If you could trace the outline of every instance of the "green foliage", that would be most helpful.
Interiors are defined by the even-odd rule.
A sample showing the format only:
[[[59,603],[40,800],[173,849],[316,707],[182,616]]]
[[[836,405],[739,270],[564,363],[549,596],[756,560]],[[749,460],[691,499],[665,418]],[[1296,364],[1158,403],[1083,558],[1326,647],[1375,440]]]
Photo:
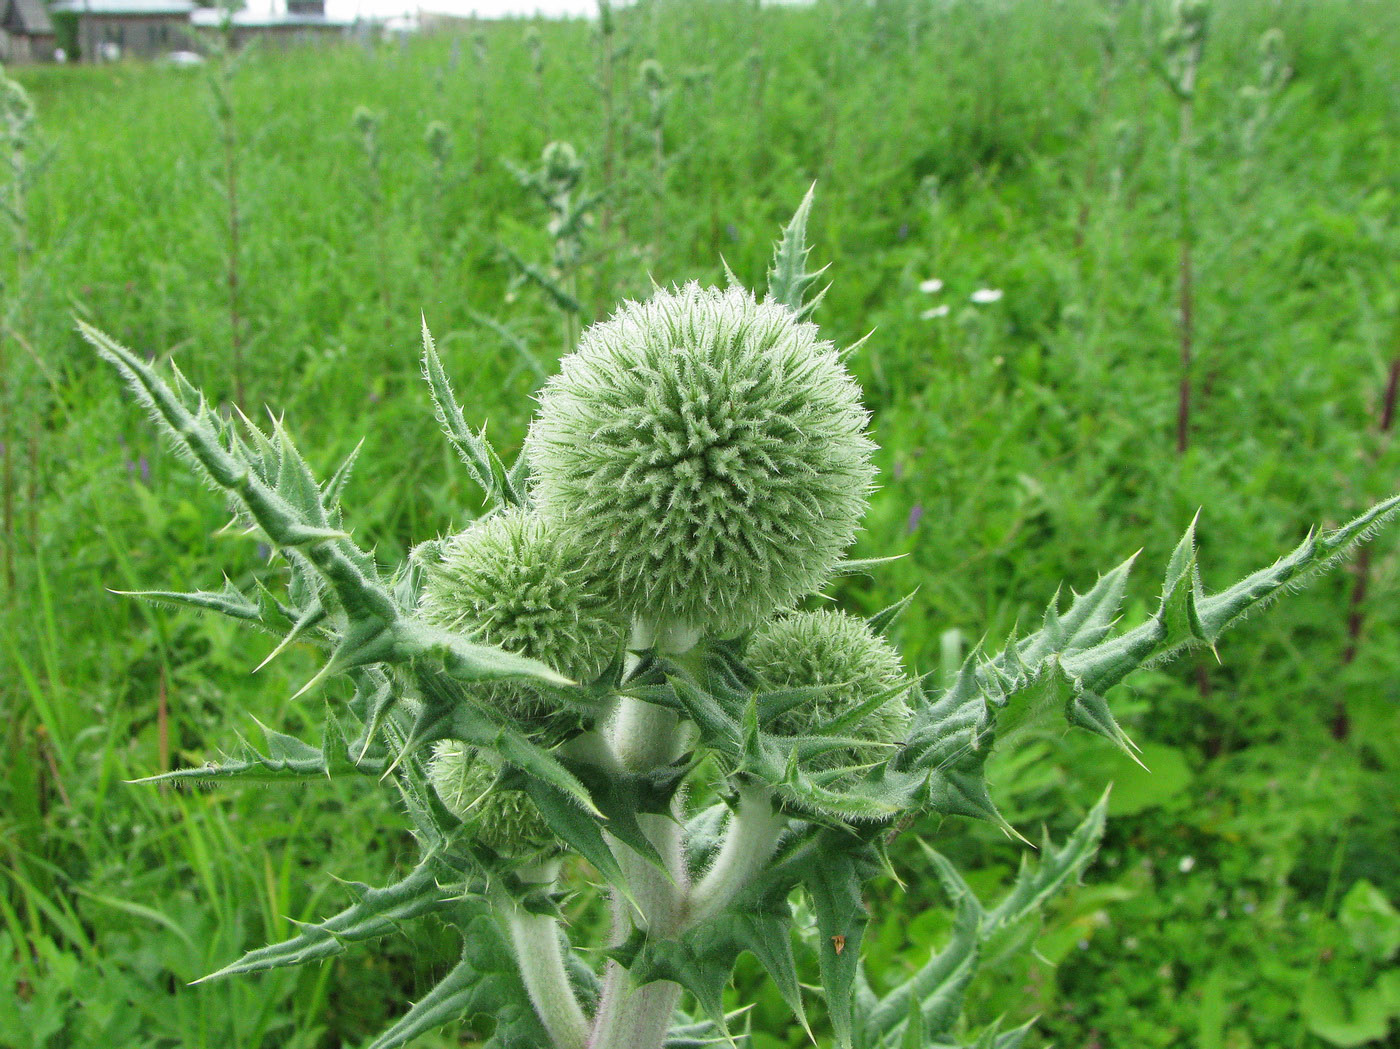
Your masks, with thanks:
[[[872,410],[881,483],[851,561],[906,555],[829,585],[842,607],[866,617],[918,590],[888,631],[911,665],[943,685],[960,663],[941,636],[1002,638],[1034,625],[1053,586],[1144,546],[1142,564],[1162,565],[1197,505],[1208,584],[1239,579],[1317,520],[1331,527],[1395,485],[1395,448],[1371,434],[1391,346],[1393,194],[1383,176],[1394,124],[1385,64],[1400,28],[1387,5],[1216,4],[1195,104],[1199,383],[1191,454],[1166,455],[1171,419],[1169,206],[1172,102],[1142,71],[1159,51],[1155,9],[1120,7],[1113,74],[1099,97],[1098,4],[1016,5],[1004,19],[977,5],[818,5],[810,12],[723,4],[615,13],[628,64],[653,53],[669,73],[666,196],[630,192],[651,158],[619,153],[611,231],[577,269],[581,322],[658,282],[723,278],[720,255],[761,288],[771,235],[815,176],[824,193],[807,235],[840,270],[819,317],[838,346],[878,329],[851,364]],[[54,151],[31,195],[32,262],[1,251],[18,600],[6,601],[1,706],[11,758],[0,781],[4,866],[1,1012],[18,1044],[360,1045],[455,966],[460,947],[435,919],[312,966],[186,988],[185,983],[338,908],[304,865],[391,886],[418,862],[406,812],[391,812],[363,774],[281,779],[275,788],[143,791],[120,780],[203,762],[216,744],[250,732],[249,715],[324,748],[322,697],[289,698],[327,656],[317,572],[281,564],[219,528],[222,510],[170,466],[71,333],[74,310],[136,348],[168,346],[218,406],[228,399],[227,320],[208,277],[223,267],[222,215],[208,182],[217,145],[197,73],[132,65],[17,69]],[[1068,886],[1014,951],[993,943],[967,990],[965,1043],[1005,1040],[1040,1013],[1021,1043],[1323,1047],[1312,1026],[1362,1017],[1393,965],[1359,952],[1339,912],[1359,880],[1400,902],[1393,847],[1395,560],[1377,546],[1356,661],[1343,664],[1347,587],[1335,576],[1203,650],[1138,673],[1111,703],[1151,776],[1089,736],[1028,715],[1043,693],[1023,693],[995,712],[998,746],[961,751],[985,716],[976,703],[946,704],[948,765],[934,779],[950,800],[985,768],[986,798],[1025,833],[1045,821],[1060,840],[1115,778],[1105,850],[1086,887]],[[357,543],[390,565],[422,537],[458,531],[486,505],[442,445],[407,354],[425,306],[469,417],[511,464],[559,322],[544,295],[508,299],[493,240],[534,261],[552,250],[537,207],[494,158],[531,156],[563,134],[591,165],[602,153],[587,26],[540,24],[549,60],[544,100],[522,104],[532,65],[518,25],[482,27],[483,63],[453,62],[450,34],[393,48],[326,48],[305,61],[255,54],[238,73],[245,210],[243,292],[248,403],[284,406],[317,477],[330,477],[364,435],[368,452],[344,485]],[[933,841],[988,901],[1009,885],[1021,847],[991,824],[921,820],[889,852],[908,883],[874,882],[863,959],[873,991],[887,994],[950,938],[952,916],[913,835]],[[303,628],[265,668],[229,619],[112,600],[100,590],[224,586],[278,638]],[[757,1049],[809,1044],[761,962],[743,954],[724,1004]],[[1290,71],[1247,150],[1248,85],[1264,79],[1258,40],[1277,28]],[[369,224],[361,143],[346,117],[358,102],[382,114],[382,208]],[[343,703],[374,711],[379,684],[327,678],[326,695],[352,738],[365,732]],[[1153,617],[1158,588],[1134,576],[1121,597],[1125,625]],[[602,939],[600,912],[579,897],[558,901],[573,936]],[[422,130],[433,119],[459,144],[439,185]],[[396,755],[380,731],[341,752],[383,772]],[[492,1023],[479,1017],[421,1044],[478,1043]],[[793,945],[799,985],[816,986],[820,966],[801,938]],[[716,1026],[687,1018],[676,1044],[717,1038]],[[1352,736],[1338,742],[1328,729],[1335,702],[1348,706]],[[820,1042],[831,1032],[819,994],[804,1003]],[[1000,303],[963,305],[979,287],[1005,289]]]

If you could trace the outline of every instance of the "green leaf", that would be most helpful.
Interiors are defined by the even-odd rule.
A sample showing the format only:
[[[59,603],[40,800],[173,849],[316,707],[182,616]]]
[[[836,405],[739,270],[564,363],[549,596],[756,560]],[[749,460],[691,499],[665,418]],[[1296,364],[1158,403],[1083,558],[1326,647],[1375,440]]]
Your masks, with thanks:
[[[1393,1013],[1378,987],[1346,991],[1324,978],[1317,977],[1305,989],[1299,1001],[1300,1010],[1309,1030],[1324,1041],[1346,1049],[1380,1043],[1387,1037]]]
[[[1026,854],[1011,892],[996,907],[986,913],[984,927],[988,934],[1023,919],[1039,908],[1073,878],[1077,879],[1095,856],[1104,831],[1110,796],[1107,790],[1061,847],[1056,850],[1047,835],[1044,839],[1037,861],[1032,862]]]
[[[509,950],[493,920],[479,912],[460,924],[464,944],[460,962],[425,996],[413,1005],[405,1015],[371,1043],[370,1049],[396,1049],[429,1030],[458,1019],[488,1016],[495,1022],[491,1037],[481,1043],[481,1049],[541,1049],[551,1044],[549,1037],[537,1018]]]
[[[483,434],[474,433],[468,425],[435,348],[434,341],[424,318],[422,325],[423,355],[422,359],[423,375],[429,386],[437,420],[454,448],[491,505],[520,505],[523,499],[514,486],[512,475],[499,465],[501,461]]]
[[[1378,962],[1389,961],[1400,948],[1400,914],[1382,892],[1368,880],[1363,878],[1356,881],[1343,899],[1339,911],[1339,921],[1350,935],[1352,944],[1363,954]]]
[[[825,272],[826,267],[811,273],[806,269],[810,250],[806,242],[806,230],[816,188],[812,183],[775,247],[773,262],[769,272],[768,296],[789,308],[800,318],[807,319],[825,295],[825,288],[809,298],[808,289]]]
[[[152,784],[189,781],[200,782],[222,780],[249,782],[277,782],[309,778],[321,779],[350,772],[378,775],[383,771],[384,761],[372,756],[358,761],[326,755],[323,751],[291,736],[260,726],[267,737],[267,753],[262,753],[245,743],[239,753],[225,761],[194,768],[181,769],[128,781],[134,784]]]
[[[807,870],[803,882],[812,901],[819,935],[818,956],[822,983],[832,1027],[840,1048],[851,1049],[854,1033],[853,993],[860,960],[861,944],[868,917],[862,895],[862,873],[865,865],[858,853],[863,846],[853,838],[829,850]]]
[[[404,879],[386,888],[374,888],[354,882],[359,898],[357,902],[333,917],[319,923],[301,924],[301,933],[285,941],[250,951],[237,961],[195,982],[200,983],[235,975],[306,963],[344,952],[350,944],[380,937],[397,931],[401,922],[442,909],[454,900],[454,894],[443,890],[437,884],[438,864],[436,854],[430,851]]]
[[[954,897],[955,917],[950,941],[908,980],[891,991],[867,1017],[863,1025],[869,1041],[907,1040],[913,1018],[918,1018],[913,1028],[922,1032],[921,1037],[942,1034],[949,1030],[958,1017],[967,985],[976,971],[981,939],[982,907],[947,861],[933,853],[961,889]]]
[[[226,578],[224,586],[220,591],[177,592],[171,591],[110,591],[120,596],[130,596],[160,604],[194,608],[204,611],[212,611],[239,620],[255,622],[262,622],[263,608],[261,602],[251,599],[238,590]]]
[[[229,494],[277,547],[298,549],[329,585],[352,621],[374,619],[391,624],[399,615],[396,604],[377,578],[370,555],[356,547],[341,530],[328,527],[324,509],[305,485],[304,463],[283,433],[274,447],[279,458],[278,479],[287,486],[285,491],[267,481],[243,443],[225,439],[226,427],[177,371],[173,374],[182,393],[176,394],[145,361],[98,330],[79,321],[80,331],[103,358],[115,367],[181,455],[218,488]],[[267,470],[265,449],[258,456],[263,471]]]

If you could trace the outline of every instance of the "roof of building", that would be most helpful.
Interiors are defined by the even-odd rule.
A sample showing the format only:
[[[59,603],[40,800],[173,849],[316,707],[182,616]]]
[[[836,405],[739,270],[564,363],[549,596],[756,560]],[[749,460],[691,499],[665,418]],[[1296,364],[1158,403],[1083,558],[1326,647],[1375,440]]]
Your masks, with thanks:
[[[0,19],[0,23],[8,32],[25,35],[51,35],[54,31],[47,9],[41,0],[0,0],[4,10],[4,16]]]
[[[78,14],[152,16],[158,15],[187,16],[196,7],[190,0],[56,0],[51,5],[52,11]]]
[[[231,13],[219,8],[196,8],[191,15],[192,24],[204,28],[218,29],[224,25],[227,17],[235,28],[318,27],[331,26],[340,26],[346,23],[320,15],[240,10]]]

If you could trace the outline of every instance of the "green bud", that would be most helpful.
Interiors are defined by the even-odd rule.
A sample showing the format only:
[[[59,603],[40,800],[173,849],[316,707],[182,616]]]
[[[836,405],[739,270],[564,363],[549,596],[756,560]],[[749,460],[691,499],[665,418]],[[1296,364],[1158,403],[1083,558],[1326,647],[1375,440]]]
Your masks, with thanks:
[[[476,839],[497,853],[516,860],[525,860],[558,851],[560,844],[529,797],[522,791],[501,788],[497,783],[501,769],[490,755],[457,740],[440,740],[435,746],[428,773],[431,784],[446,808],[475,832]]]
[[[573,146],[569,142],[555,141],[547,144],[542,152],[541,163],[546,179],[560,188],[568,190],[576,186],[582,177],[582,165]]]
[[[544,662],[576,681],[596,679],[621,650],[626,632],[623,618],[610,607],[598,575],[586,570],[570,531],[532,514],[515,509],[481,521],[439,545],[436,559],[426,564],[420,611],[430,623],[468,636],[472,640]],[[515,718],[530,718],[550,711],[546,695],[528,684],[512,682],[477,685],[479,696]]]
[[[767,690],[838,685],[820,698],[783,712],[766,729],[775,734],[792,736],[823,732],[829,723],[848,712],[885,694],[891,697],[841,734],[868,739],[872,745],[850,752],[824,755],[819,764],[827,766],[878,762],[890,756],[888,745],[902,740],[911,715],[906,696],[912,684],[896,651],[861,620],[838,611],[796,612],[766,624],[749,642],[745,660]]]
[[[639,77],[644,88],[649,92],[658,93],[665,90],[667,83],[666,75],[662,66],[656,59],[648,58],[641,62],[639,68]]]
[[[445,123],[439,120],[433,120],[425,127],[425,143],[430,153],[437,161],[445,160],[449,144],[449,132]]]
[[[609,320],[591,326],[543,392],[526,444],[540,510],[576,535],[588,562],[609,580],[622,609],[645,621],[683,624],[719,636],[733,636],[818,589],[853,539],[867,503],[874,472],[859,389],[831,344],[783,305],[757,301],[744,289],[704,289],[693,283],[677,291],[662,291],[646,303],[628,302]]]
[[[371,137],[377,132],[380,122],[380,116],[368,107],[360,105],[353,111],[352,122],[356,129],[367,138]]]

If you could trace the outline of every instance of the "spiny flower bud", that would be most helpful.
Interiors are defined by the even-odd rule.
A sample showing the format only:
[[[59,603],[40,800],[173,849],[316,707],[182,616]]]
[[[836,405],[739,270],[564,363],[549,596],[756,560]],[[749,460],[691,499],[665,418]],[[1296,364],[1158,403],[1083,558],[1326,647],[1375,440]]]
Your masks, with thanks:
[[[435,746],[428,773],[431,784],[446,808],[465,824],[474,829],[476,839],[502,856],[519,859],[559,850],[559,842],[529,797],[523,791],[503,789],[496,784],[500,770],[490,756],[458,740],[440,740]]]
[[[446,124],[439,120],[433,120],[425,127],[425,142],[430,154],[436,161],[441,162],[445,160],[449,149],[450,135]]]
[[[358,105],[352,113],[352,123],[362,136],[369,138],[377,133],[381,120],[380,115],[365,105]]]
[[[720,636],[735,635],[818,588],[852,540],[867,504],[874,471],[859,390],[832,345],[780,303],[758,302],[744,289],[704,289],[693,283],[643,303],[627,302],[611,319],[590,327],[543,392],[526,444],[539,508],[578,537],[588,561],[609,579],[624,610],[653,623],[677,623]]]
[[[545,178],[559,188],[567,190],[576,186],[582,177],[582,165],[574,148],[569,142],[555,141],[547,144],[542,151],[541,162]]]
[[[765,688],[772,690],[805,687],[838,686],[818,698],[783,712],[765,729],[779,735],[820,734],[831,721],[883,694],[891,697],[856,724],[843,729],[838,733],[868,739],[872,745],[852,752],[824,755],[819,765],[862,764],[880,761],[889,756],[888,744],[901,740],[911,716],[903,686],[913,687],[895,650],[861,620],[840,612],[823,611],[791,613],[764,626],[749,642],[745,659]]]
[[[656,60],[651,57],[640,62],[639,75],[642,85],[647,91],[657,93],[664,91],[667,85],[667,81],[663,66]]]
[[[430,623],[466,635],[472,640],[544,662],[574,680],[589,681],[598,676],[621,649],[625,636],[624,620],[609,606],[598,578],[582,566],[579,553],[568,532],[533,514],[514,510],[478,522],[440,545],[436,560],[426,565],[420,611]],[[480,697],[514,717],[525,718],[548,712],[546,697],[527,683],[494,683],[478,687]]]

